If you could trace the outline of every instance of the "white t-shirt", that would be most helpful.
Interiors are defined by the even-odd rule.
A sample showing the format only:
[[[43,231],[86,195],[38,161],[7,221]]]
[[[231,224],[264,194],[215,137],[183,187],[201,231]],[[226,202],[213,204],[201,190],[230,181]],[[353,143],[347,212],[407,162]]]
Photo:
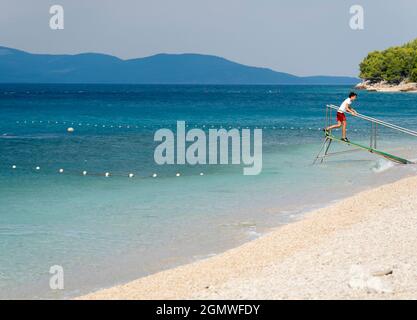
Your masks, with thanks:
[[[349,104],[349,107],[352,103],[352,100],[349,98],[348,98],[343,101],[343,102],[340,106],[338,110],[338,112],[342,113],[346,112],[346,109]]]

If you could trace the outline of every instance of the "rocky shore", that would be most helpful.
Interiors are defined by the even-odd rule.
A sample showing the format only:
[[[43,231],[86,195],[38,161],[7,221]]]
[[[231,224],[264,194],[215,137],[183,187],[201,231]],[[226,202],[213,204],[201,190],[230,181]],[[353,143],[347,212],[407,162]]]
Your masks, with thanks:
[[[387,81],[374,82],[367,80],[364,81],[356,85],[355,88],[361,90],[365,90],[379,92],[417,92],[417,83],[413,82],[406,82],[404,81],[398,84],[394,84],[386,82]]]

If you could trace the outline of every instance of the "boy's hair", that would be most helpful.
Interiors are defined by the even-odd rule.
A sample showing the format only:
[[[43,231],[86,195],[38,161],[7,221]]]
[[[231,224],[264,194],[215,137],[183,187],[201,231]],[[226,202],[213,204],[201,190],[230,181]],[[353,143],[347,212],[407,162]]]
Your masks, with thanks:
[[[358,95],[354,92],[350,92],[349,94],[349,98],[351,98],[355,96],[356,96]]]

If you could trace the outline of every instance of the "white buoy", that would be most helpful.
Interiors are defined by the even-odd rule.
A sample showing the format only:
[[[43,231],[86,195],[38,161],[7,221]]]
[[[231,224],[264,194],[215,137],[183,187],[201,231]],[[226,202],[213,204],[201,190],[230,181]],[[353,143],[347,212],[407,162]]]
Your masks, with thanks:
[[[128,177],[131,178],[135,177],[134,176],[134,174],[133,173],[129,173]]]
[[[105,177],[109,177],[110,175],[109,171],[108,173],[107,171],[105,174]]]
[[[179,177],[180,175],[180,173],[176,173],[176,176]]]
[[[73,127],[69,127],[68,129],[67,127],[67,132],[71,133],[74,132],[74,128]]]
[[[155,178],[157,177],[157,174],[155,173],[151,176]]]
[[[12,169],[16,169],[17,168],[16,165],[12,165]]]
[[[85,177],[87,175],[87,171],[83,171],[82,173]]]
[[[38,166],[34,168],[37,170],[40,170],[40,167]]]
[[[64,171],[65,170],[61,168],[60,170],[59,168],[59,173],[63,173]]]
[[[202,172],[201,171],[200,176],[203,176],[205,174]]]

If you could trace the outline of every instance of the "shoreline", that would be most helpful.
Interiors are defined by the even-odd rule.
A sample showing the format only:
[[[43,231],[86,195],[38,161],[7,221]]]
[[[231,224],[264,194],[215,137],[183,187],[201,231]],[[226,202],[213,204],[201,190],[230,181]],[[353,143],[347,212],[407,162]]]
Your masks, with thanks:
[[[359,90],[366,90],[372,92],[402,92],[417,93],[417,83],[413,82],[404,82],[404,81],[398,84],[391,84],[385,81],[376,82],[372,82],[368,80],[366,80],[356,85],[355,88]]]
[[[413,231],[417,229],[417,217],[414,213],[417,209],[417,177],[408,177],[395,182],[364,191],[303,215],[302,219],[273,229],[261,237],[212,257],[160,272],[123,284],[100,290],[81,296],[75,299],[311,299],[352,298],[356,299],[399,298],[417,298],[416,270],[412,266],[417,264],[417,255],[412,248],[417,245],[417,241]]]

